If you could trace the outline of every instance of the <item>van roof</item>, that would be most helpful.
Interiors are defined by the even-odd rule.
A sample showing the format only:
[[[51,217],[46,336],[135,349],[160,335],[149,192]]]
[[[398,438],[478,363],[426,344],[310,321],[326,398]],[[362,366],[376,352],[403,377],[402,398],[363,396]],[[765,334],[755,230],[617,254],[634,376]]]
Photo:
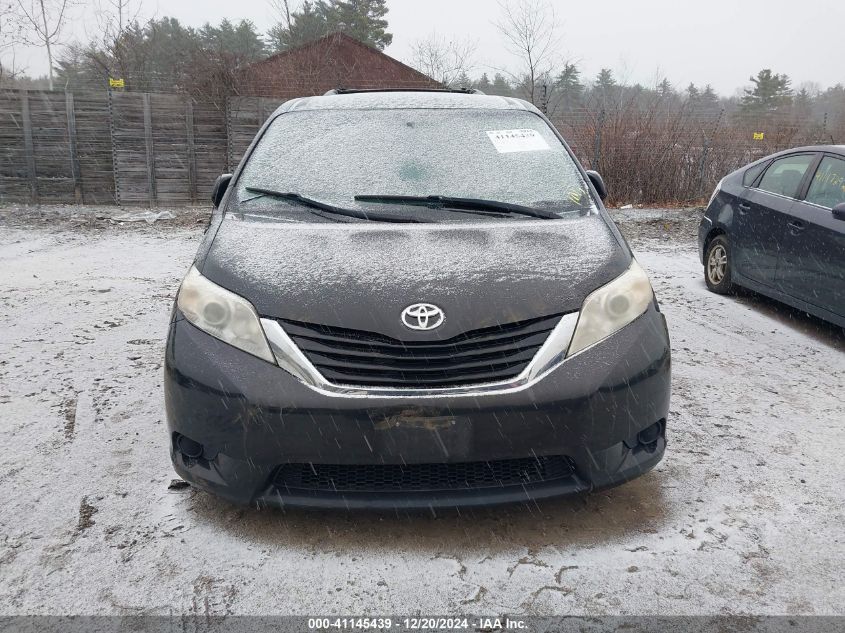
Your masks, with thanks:
[[[474,109],[523,110],[539,114],[539,110],[528,102],[521,99],[462,92],[434,91],[372,91],[343,93],[293,99],[282,104],[274,114],[280,114],[285,112],[311,110],[414,109]]]

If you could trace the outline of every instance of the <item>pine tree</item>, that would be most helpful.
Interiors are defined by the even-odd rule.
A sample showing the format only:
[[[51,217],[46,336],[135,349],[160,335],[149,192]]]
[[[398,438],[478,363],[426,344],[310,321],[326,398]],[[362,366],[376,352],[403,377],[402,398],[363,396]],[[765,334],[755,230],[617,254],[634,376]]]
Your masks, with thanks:
[[[268,34],[270,46],[274,51],[278,52],[297,47],[329,34],[329,28],[326,13],[330,11],[328,3],[321,0],[316,2],[305,0],[299,10],[295,11],[291,14],[291,24],[289,30],[285,24],[280,23],[271,28]]]
[[[484,72],[478,81],[474,82],[473,88],[474,87],[488,95],[491,91],[492,85],[486,72]]]
[[[606,104],[614,98],[617,85],[611,70],[607,68],[602,68],[596,78],[593,90],[596,97],[602,104]]]
[[[580,72],[575,64],[566,62],[555,83],[556,90],[562,100],[569,104],[579,101],[584,91],[584,87],[580,80]]]
[[[217,52],[223,52],[236,58],[242,63],[247,63],[262,58],[265,52],[265,45],[252,22],[243,20],[236,25],[232,24],[228,19],[223,19],[218,27],[207,23],[197,33],[201,47],[210,54]]]
[[[496,73],[494,76],[493,82],[490,88],[490,94],[500,96],[512,96],[513,90],[505,77],[500,73]]]
[[[268,33],[271,48],[276,51],[282,51],[297,47],[333,32],[343,32],[353,38],[366,44],[382,50],[392,42],[393,35],[387,32],[388,24],[386,17],[388,11],[387,0],[306,0],[299,9],[291,14],[290,28],[281,23],[274,26]]]
[[[608,89],[614,87],[616,83],[611,70],[607,68],[602,68],[597,76],[596,81],[596,87],[600,89]]]
[[[76,89],[90,89],[101,90],[108,86],[108,80],[110,73],[108,66],[99,66],[89,63],[89,57],[94,51],[74,46],[68,46],[56,60],[54,86],[61,89],[71,90]]]
[[[206,24],[198,29],[183,26],[177,19],[165,17],[144,24],[132,23],[124,28],[114,43],[105,46],[93,42],[86,47],[68,47],[58,64],[59,82],[68,89],[89,88],[107,88],[109,77],[124,79],[126,91],[188,92],[198,97],[206,97],[219,103],[235,91],[241,67],[265,56],[265,47],[260,35],[250,21],[234,23],[224,19],[219,25]]]
[[[812,97],[806,88],[802,88],[797,94],[796,92],[793,102],[793,106],[795,113],[802,117],[809,117],[812,115],[813,105]]]
[[[387,32],[388,24],[386,17],[388,11],[387,0],[334,0],[331,5],[331,9],[327,14],[327,20],[331,31],[340,30],[359,41],[382,50],[392,43],[393,35]]]
[[[473,88],[473,83],[466,71],[461,71],[457,77],[454,82],[454,86],[458,88]]]
[[[700,90],[696,87],[694,83],[690,83],[686,89],[686,92],[688,100],[693,103],[697,103],[701,96]]]
[[[774,74],[770,69],[763,69],[754,77],[750,77],[750,81],[754,84],[753,88],[745,89],[745,94],[740,103],[742,111],[746,113],[761,113],[774,111],[779,107],[791,102],[792,91],[789,86],[791,82],[787,75]]]
[[[706,84],[703,91],[701,93],[699,101],[699,110],[710,113],[720,110],[720,103],[719,98],[710,84]]]

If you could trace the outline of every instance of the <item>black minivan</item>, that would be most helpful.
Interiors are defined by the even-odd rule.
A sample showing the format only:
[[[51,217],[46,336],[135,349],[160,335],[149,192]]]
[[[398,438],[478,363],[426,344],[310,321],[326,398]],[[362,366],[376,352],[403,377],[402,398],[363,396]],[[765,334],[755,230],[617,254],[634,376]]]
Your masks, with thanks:
[[[521,100],[461,92],[335,91],[325,96],[296,99],[283,104],[264,125],[233,175],[217,179],[214,216],[176,300],[166,348],[165,393],[173,467],[194,486],[237,502],[264,505],[354,508],[427,508],[523,501],[595,489],[627,481],[651,469],[663,457],[670,391],[670,349],[666,325],[648,279],[601,203],[605,188],[599,174],[584,171],[558,132],[536,108]]]
[[[720,294],[728,294],[738,285],[763,294],[845,328],[845,146],[812,146],[792,149],[766,157],[728,175],[717,186],[699,226],[699,252],[708,289]]]

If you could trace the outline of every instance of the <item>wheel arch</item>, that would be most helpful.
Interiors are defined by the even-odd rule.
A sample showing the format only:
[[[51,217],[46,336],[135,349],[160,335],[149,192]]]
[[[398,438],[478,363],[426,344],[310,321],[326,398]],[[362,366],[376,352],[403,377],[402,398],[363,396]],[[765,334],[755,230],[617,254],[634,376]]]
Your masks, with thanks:
[[[724,235],[729,238],[728,230],[723,226],[717,225],[712,227],[705,237],[703,249],[704,255],[706,257],[707,250],[709,246],[713,239],[720,235]]]

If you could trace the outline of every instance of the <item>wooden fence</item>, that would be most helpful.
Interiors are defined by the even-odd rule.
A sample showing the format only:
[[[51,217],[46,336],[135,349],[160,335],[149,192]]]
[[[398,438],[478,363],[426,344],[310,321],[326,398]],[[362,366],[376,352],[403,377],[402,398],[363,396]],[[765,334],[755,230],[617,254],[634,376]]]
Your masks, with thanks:
[[[263,123],[285,100],[279,99],[256,97],[232,97],[228,99],[226,120],[227,124],[226,136],[228,141],[227,153],[229,166],[234,169],[237,165]]]
[[[279,104],[280,100],[252,97],[232,97],[224,108],[195,102],[188,96],[165,94],[89,92],[81,93],[0,90],[0,202],[106,204],[157,206],[161,205],[206,204],[215,178],[220,174],[234,169],[260,126]]]
[[[261,125],[282,102],[278,99],[255,97],[230,97],[223,107],[194,101],[187,95],[95,92],[0,91],[0,202],[155,205],[206,204],[216,176],[234,170]],[[715,113],[701,115],[683,108],[656,117],[648,110],[595,111],[581,106],[552,118],[586,166],[600,170],[610,185],[612,202],[664,203],[705,199],[722,175],[770,152],[803,144],[834,143],[845,138],[845,121],[799,119],[789,113],[746,119]]]

